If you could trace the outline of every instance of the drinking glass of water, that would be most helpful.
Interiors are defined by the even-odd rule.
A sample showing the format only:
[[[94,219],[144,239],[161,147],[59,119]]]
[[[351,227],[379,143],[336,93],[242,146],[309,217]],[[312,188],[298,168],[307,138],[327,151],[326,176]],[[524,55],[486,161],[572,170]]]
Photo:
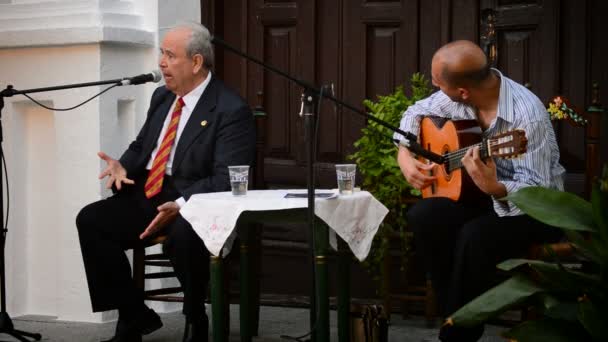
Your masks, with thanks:
[[[356,168],[356,164],[336,164],[336,169],[338,188],[340,195],[348,195],[352,194],[355,184]]]
[[[242,196],[246,195],[248,186],[249,169],[249,165],[239,165],[235,166],[228,166],[231,185],[232,193],[235,196]]]

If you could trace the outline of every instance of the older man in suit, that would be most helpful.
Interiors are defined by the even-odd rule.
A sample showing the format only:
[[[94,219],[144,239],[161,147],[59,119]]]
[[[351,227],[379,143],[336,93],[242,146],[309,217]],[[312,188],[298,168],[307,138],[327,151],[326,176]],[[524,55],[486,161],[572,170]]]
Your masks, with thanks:
[[[118,161],[101,152],[98,156],[108,164],[99,178],[109,177],[105,186],[113,188],[115,194],[109,198],[90,204],[83,208],[76,219],[93,311],[119,310],[119,318],[112,342],[141,341],[142,336],[160,328],[162,323],[158,315],[143,303],[143,293],[135,287],[131,276],[130,265],[124,251],[140,244],[142,240],[163,230],[168,236],[163,248],[169,256],[184,291],[183,313],[191,324],[189,341],[208,341],[208,319],[205,312],[204,301],[209,278],[208,271],[209,255],[201,240],[179,213],[179,209],[192,194],[230,190],[227,165],[251,165],[255,152],[255,128],[252,113],[243,99],[212,75],[213,53],[209,31],[199,24],[188,24],[173,28],[165,36],[161,45],[159,63],[166,85],[158,88],[153,94],[146,121],[138,135]]]

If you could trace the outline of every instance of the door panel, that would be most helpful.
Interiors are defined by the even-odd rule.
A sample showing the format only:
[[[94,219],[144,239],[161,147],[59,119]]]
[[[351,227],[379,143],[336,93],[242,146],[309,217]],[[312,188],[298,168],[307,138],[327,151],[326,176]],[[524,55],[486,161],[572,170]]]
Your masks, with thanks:
[[[522,84],[527,85],[545,104],[559,93],[569,98],[582,110],[585,105],[583,95],[585,91],[585,74],[586,54],[585,41],[572,35],[578,33],[584,35],[584,24],[587,2],[543,0],[513,1],[482,0],[482,10],[492,9],[496,15],[496,20],[498,67],[505,75]],[[561,154],[561,161],[570,175],[580,173],[584,170],[584,130],[559,121],[555,126]],[[566,185],[569,189],[578,192],[579,184]],[[579,176],[573,175],[572,182],[580,183]],[[570,84],[578,84],[580,87],[571,87]],[[560,48],[560,44],[566,48]]]
[[[491,9],[496,13],[496,26],[498,45],[498,68],[508,77],[522,84],[529,84],[532,91],[542,99],[546,99],[555,94],[558,87],[556,74],[557,66],[557,54],[558,38],[557,15],[559,7],[559,1],[484,1],[482,3],[482,10]]]
[[[490,9],[495,16],[494,25],[498,60],[497,67],[509,77],[523,84],[528,84],[544,103],[557,93],[562,91],[582,107],[589,103],[592,79],[604,85],[600,94],[605,94],[608,87],[604,58],[606,47],[600,17],[607,5],[600,0],[440,0],[436,1],[406,0],[396,1],[382,0],[201,0],[203,23],[233,46],[290,74],[314,85],[333,85],[334,96],[360,109],[364,109],[361,101],[392,92],[397,85],[405,85],[408,92],[410,74],[419,71],[429,76],[431,59],[438,46],[456,39],[466,39],[485,44],[485,27],[481,22]],[[302,120],[299,116],[301,87],[217,47],[216,73],[245,97],[252,106],[259,105],[258,93],[262,93],[262,103],[268,115],[264,165],[265,181],[268,186],[286,188],[305,187],[306,178],[305,149]],[[336,188],[334,164],[347,161],[347,156],[354,152],[353,143],[359,138],[366,119],[323,100],[318,119],[316,180],[320,188]],[[262,288],[274,293],[288,287],[285,293],[307,295],[307,282],[276,284],[288,280],[276,278],[276,273],[293,268],[294,260],[306,260],[306,232],[303,225],[265,227],[263,235],[266,246]],[[580,172],[584,166],[584,130],[561,124],[556,125],[564,164],[569,172]],[[353,296],[374,296],[369,279],[353,281]],[[301,270],[308,270],[303,263]]]

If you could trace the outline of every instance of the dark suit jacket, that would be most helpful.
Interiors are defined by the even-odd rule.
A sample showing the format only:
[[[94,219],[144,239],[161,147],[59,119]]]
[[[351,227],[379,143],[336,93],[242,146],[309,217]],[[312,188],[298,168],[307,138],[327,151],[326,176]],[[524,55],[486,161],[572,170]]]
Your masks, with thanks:
[[[192,194],[231,190],[228,172],[228,165],[251,165],[255,159],[255,124],[251,110],[242,98],[218,79],[213,76],[198,102],[179,139],[173,147],[176,151],[172,165],[172,175],[174,186],[187,201]],[[158,141],[164,121],[172,104],[177,96],[163,86],[156,89],[152,97],[146,120],[135,141],[133,141],[121,157],[120,162],[126,170],[130,179],[144,179],[147,175],[146,165]],[[201,124],[206,120],[206,125]]]

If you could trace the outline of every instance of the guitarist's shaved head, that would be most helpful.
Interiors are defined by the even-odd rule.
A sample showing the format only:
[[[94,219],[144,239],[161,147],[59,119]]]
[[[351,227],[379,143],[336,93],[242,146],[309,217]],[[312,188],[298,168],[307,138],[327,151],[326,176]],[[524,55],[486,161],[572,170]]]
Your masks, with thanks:
[[[479,46],[470,41],[463,40],[459,40],[447,44],[443,46],[435,53],[432,61],[433,69],[439,71],[438,76],[445,82],[453,87],[461,87],[474,88],[480,85],[490,77],[490,68],[486,56]]]

